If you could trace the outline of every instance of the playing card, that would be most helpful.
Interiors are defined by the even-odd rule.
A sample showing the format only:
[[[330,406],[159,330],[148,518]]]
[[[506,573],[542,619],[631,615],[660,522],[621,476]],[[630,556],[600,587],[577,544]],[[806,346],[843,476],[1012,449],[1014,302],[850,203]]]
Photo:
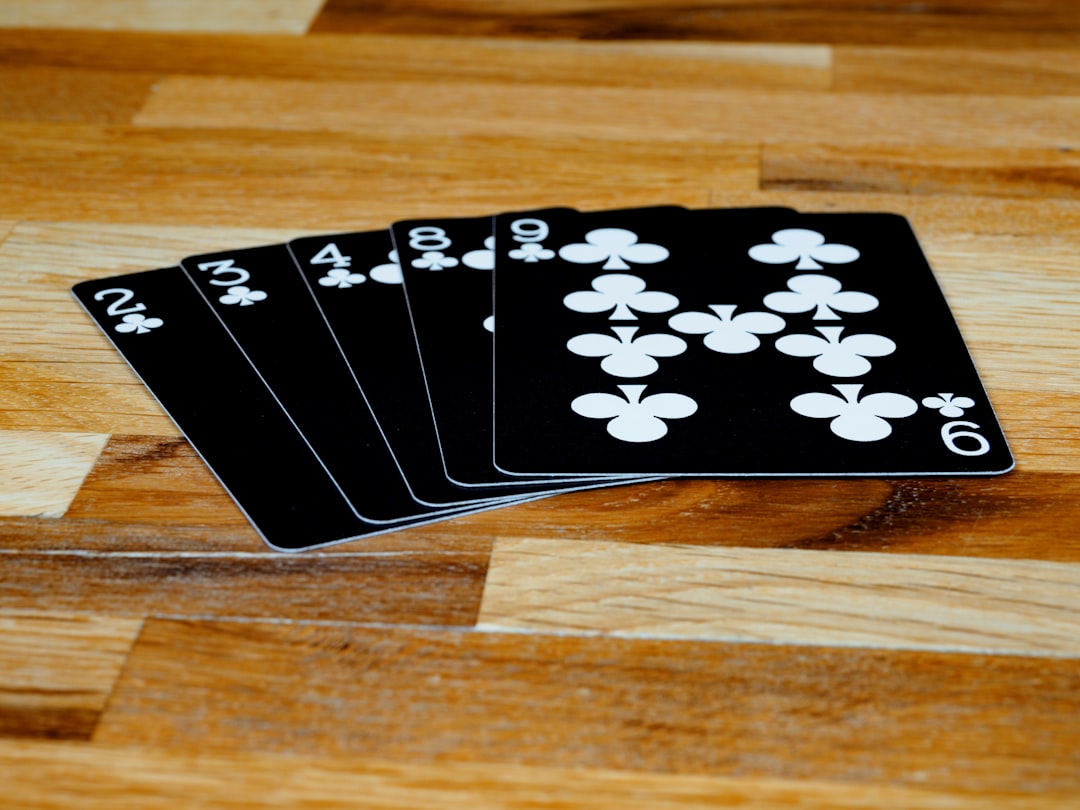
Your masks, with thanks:
[[[495,257],[491,217],[425,220],[395,223],[391,229],[403,276],[405,293],[446,476],[461,486],[489,486],[493,484],[528,487],[529,481],[503,474],[494,468],[491,455],[492,417],[492,271]],[[536,476],[545,487],[558,482],[542,473]]]
[[[325,323],[285,244],[190,257],[182,261],[182,268],[312,448],[359,517],[372,523],[408,521],[420,514],[439,512],[438,508],[421,505],[412,494],[363,393]]]
[[[292,241],[288,246],[341,352],[348,363],[414,496],[422,502],[432,506],[471,503],[483,498],[506,497],[520,498],[527,493],[538,494],[541,489],[499,486],[462,488],[449,480],[444,469],[402,283],[402,275],[389,231],[326,234]]]
[[[1012,467],[1011,454],[948,306],[906,220],[891,214],[797,214],[782,210],[735,210],[657,214],[649,212],[542,212],[499,216],[496,222],[497,266],[495,284],[495,462],[501,470],[526,474],[553,473],[699,475],[952,475],[1001,473]],[[515,245],[515,224],[524,220],[530,229],[548,229],[542,250]]]
[[[72,289],[77,299],[163,407],[269,546],[280,551],[300,551],[430,522],[437,517],[425,514],[394,525],[369,523],[358,518],[325,468],[263,381],[178,266],[80,283]]]

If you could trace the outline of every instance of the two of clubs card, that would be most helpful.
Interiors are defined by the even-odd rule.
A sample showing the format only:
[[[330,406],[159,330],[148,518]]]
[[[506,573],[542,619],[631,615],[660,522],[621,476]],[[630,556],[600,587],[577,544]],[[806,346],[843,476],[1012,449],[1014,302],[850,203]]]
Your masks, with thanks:
[[[1013,458],[948,305],[906,219],[889,213],[813,214],[778,208],[692,210],[666,206],[593,212],[554,208],[481,217],[408,220],[383,231],[340,233],[185,258],[177,266],[79,283],[72,290],[80,303],[179,427],[269,546],[284,551],[309,549],[576,490],[680,476],[715,477],[993,475],[1011,470]]]

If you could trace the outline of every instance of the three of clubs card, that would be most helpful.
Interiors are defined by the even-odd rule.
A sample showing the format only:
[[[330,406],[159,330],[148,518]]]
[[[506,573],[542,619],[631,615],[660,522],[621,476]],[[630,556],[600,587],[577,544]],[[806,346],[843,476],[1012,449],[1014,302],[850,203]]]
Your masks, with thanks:
[[[611,486],[670,476],[842,476],[991,475],[1011,470],[1013,458],[947,303],[907,221],[893,214],[804,214],[781,208],[695,210],[668,206],[595,212],[556,208],[483,217],[409,220],[382,231],[333,234],[182,259],[180,266],[79,283],[72,292],[172,418],[270,547],[290,551],[318,547],[578,489]]]

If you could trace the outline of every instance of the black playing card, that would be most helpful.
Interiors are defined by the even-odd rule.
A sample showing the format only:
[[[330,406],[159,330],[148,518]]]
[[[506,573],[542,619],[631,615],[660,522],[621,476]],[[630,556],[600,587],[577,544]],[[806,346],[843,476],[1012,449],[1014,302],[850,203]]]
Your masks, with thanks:
[[[301,551],[433,521],[436,517],[424,514],[404,523],[376,524],[360,520],[322,464],[263,381],[178,266],[80,283],[72,289],[77,299],[164,408],[269,546],[279,551]]]
[[[526,494],[538,495],[540,489],[499,486],[463,488],[451,482],[445,473],[403,288],[401,273],[389,231],[332,234],[295,240],[288,245],[318,306],[365,397],[415,497],[428,505],[458,505],[484,499],[510,497],[519,499]]]
[[[420,504],[412,494],[365,397],[325,323],[285,244],[190,257],[182,262],[183,269],[313,449],[360,518],[373,523],[409,521],[420,515],[447,512]]]
[[[812,214],[749,209],[661,214],[650,212],[541,212],[498,216],[495,241],[499,248],[495,288],[495,462],[500,469],[526,474],[553,473],[695,475],[952,475],[1000,473],[1012,468],[1012,457],[955,322],[907,221],[891,214]],[[542,254],[534,248],[503,256],[514,237],[514,221],[540,218],[552,233]]]
[[[445,473],[451,480],[465,487],[494,485],[529,486],[530,481],[500,473],[493,467],[491,453],[492,398],[491,285],[495,257],[491,217],[419,220],[395,223],[391,230],[400,261],[409,312],[436,427]],[[535,483],[548,487],[559,481],[540,473]],[[586,483],[575,478],[574,485]]]

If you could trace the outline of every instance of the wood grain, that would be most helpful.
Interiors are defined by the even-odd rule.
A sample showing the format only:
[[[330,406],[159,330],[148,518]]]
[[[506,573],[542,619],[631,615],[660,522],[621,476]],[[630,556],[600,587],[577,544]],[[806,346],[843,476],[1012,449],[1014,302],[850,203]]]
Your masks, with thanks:
[[[847,148],[830,145],[776,144],[764,146],[761,164],[761,187],[768,189],[800,188],[804,189],[909,194],[937,194],[1053,198],[1080,198],[1080,154],[1067,147],[1052,149],[974,149],[932,146],[891,148],[869,147]]]
[[[699,548],[509,538],[495,542],[477,625],[486,630],[593,633],[623,637],[676,638],[1065,656],[1080,657],[1080,565],[905,555],[831,554],[808,551]]]
[[[468,80],[594,86],[677,87],[828,88],[832,81],[832,50],[828,46],[763,43],[637,42],[630,43],[553,40],[477,39],[433,35],[321,36],[317,37],[217,35],[211,39],[200,35],[170,33],[156,34],[46,30],[0,31],[0,64],[61,68],[96,76],[108,70],[123,74],[151,71],[160,74],[218,75],[326,80],[446,80],[449,76]]]
[[[227,493],[187,441],[174,436],[113,436],[65,514],[66,522],[79,528],[75,533],[41,520],[0,520],[0,532],[5,548],[30,551],[44,547],[54,551],[219,553],[224,552],[268,553],[265,546]],[[484,555],[490,548],[493,532],[463,518],[408,530],[378,535],[356,543],[322,549],[319,554],[369,553],[427,556],[436,559],[445,554]]]
[[[1006,94],[1019,95],[1076,95],[1080,87],[1080,68],[1074,50],[1041,48],[1036,51],[940,47],[906,47],[840,45],[833,48],[833,89],[843,91]]]
[[[1045,319],[1058,317],[1063,305],[1068,312],[1080,298],[1080,279],[1069,261],[1016,239],[981,237],[977,247],[969,239],[939,240],[928,251],[933,265],[966,339],[973,343],[976,362],[993,367],[982,374],[984,384],[991,388],[1007,385],[1013,389],[1052,391],[1073,394],[1080,390],[1080,381],[1074,373],[1080,359],[1080,350],[1067,334]],[[991,316],[991,308],[1000,314]]]
[[[57,611],[140,617],[151,614],[197,616],[278,618],[293,621],[342,621],[471,626],[478,610],[489,551],[486,543],[476,543],[471,550],[430,550],[426,552],[356,552],[334,554],[282,555],[263,549],[251,552],[124,552],[107,549],[100,552],[53,550],[0,552],[4,567],[4,587],[0,594],[0,610],[30,610],[45,603]]]
[[[36,480],[32,498],[65,497],[0,518],[0,754],[5,807],[339,806],[382,807],[1073,807],[1080,803],[1080,659],[1075,657],[1075,571],[1080,562],[1080,422],[1077,152],[1080,147],[1080,7],[1062,0],[793,0],[779,4],[658,0],[362,0],[158,3],[0,2],[0,438]],[[411,216],[483,215],[557,204],[589,210],[661,203],[721,207],[783,204],[804,211],[891,211],[909,217],[951,305],[1019,463],[1001,478],[666,481],[573,494],[393,533],[307,555],[278,555],[266,548],[190,446],[69,295],[73,282],[174,264],[184,256],[332,231],[379,229]],[[86,474],[78,488],[45,470],[38,457]],[[0,504],[27,496],[0,470]],[[110,437],[95,462],[76,436]]]
[[[211,750],[260,750],[308,754],[373,756],[414,762],[475,761],[748,777],[835,779],[949,789],[977,786],[984,791],[1076,791],[1080,786],[1080,759],[1074,744],[1080,662],[1073,660],[645,640],[267,624],[148,620],[93,738],[98,743]]]
[[[389,111],[381,123],[369,121],[364,132],[286,133],[242,127],[193,133],[184,128],[136,128],[0,124],[0,157],[12,166],[0,179],[0,216],[43,218],[66,205],[72,218],[83,221],[148,223],[290,229],[281,238],[310,231],[359,230],[388,227],[394,220],[421,215],[483,215],[521,204],[521,186],[539,189],[529,197],[529,206],[576,204],[597,207],[667,204],[705,205],[709,186],[750,192],[758,187],[759,147],[753,143],[655,143],[623,137],[598,142],[573,136],[495,139],[481,132],[457,140],[420,128],[414,133],[401,133]],[[365,194],[357,195],[351,183],[363,183]],[[500,159],[490,159],[498,143]]]
[[[483,553],[495,537],[528,536],[579,542],[690,543],[705,546],[857,551],[1079,562],[1080,552],[1080,480],[1074,475],[1018,471],[1001,478],[936,481],[835,480],[669,481],[615,488],[593,493],[569,493],[540,501],[392,533],[321,553],[384,552],[436,555],[446,552]],[[44,546],[56,550],[107,552],[262,552],[265,548],[219,484],[187,443],[172,437],[114,436],[65,515],[77,532],[51,521],[0,520],[0,534],[6,548],[31,552]]]
[[[0,120],[29,121],[67,121],[106,124],[128,123],[144,102],[157,76],[145,73],[117,73],[105,71],[77,71],[50,67],[0,66]]]
[[[1021,471],[997,479],[870,481],[672,481],[608,490],[589,496],[573,493],[488,514],[459,519],[462,526],[472,526],[499,537],[528,536],[591,542],[609,540],[639,543],[683,543],[703,545],[957,555],[1080,562],[1080,511],[1076,506],[1078,481],[1074,475],[1027,476]]]
[[[687,39],[817,43],[824,42],[903,44],[946,43],[953,47],[979,47],[1074,46],[1080,18],[1074,6],[1054,0],[1036,0],[1018,5],[1007,0],[940,0],[915,6],[900,0],[888,0],[870,5],[854,0],[798,0],[780,5],[750,4],[729,0],[688,3],[677,0],[564,0],[539,6],[526,0],[410,0],[390,3],[373,0],[329,0],[311,26],[311,31],[361,31],[439,33],[451,32],[460,36],[556,37],[590,39]]]
[[[298,131],[405,132],[423,131],[436,119],[446,137],[467,135],[622,138],[629,129],[642,138],[660,140],[720,139],[773,143],[791,141],[847,144],[984,146],[1050,148],[1072,144],[1080,125],[1080,98],[1048,96],[905,95],[771,91],[630,88],[612,87],[581,89],[572,87],[535,85],[525,94],[515,85],[455,81],[451,93],[437,93],[430,82],[317,82],[172,76],[163,81],[134,120],[138,125],[157,127],[273,127]]]
[[[140,0],[96,0],[92,3],[74,3],[69,0],[35,0],[35,3],[10,2],[0,3],[0,26],[12,28],[56,28],[154,30],[178,30],[212,32],[230,31],[303,33],[321,6],[321,0],[265,0],[255,5],[239,0],[186,0],[182,3],[147,3]]]
[[[0,428],[108,434],[135,430],[177,435],[175,426],[73,299],[69,288],[80,280],[172,265],[185,256],[204,251],[280,241],[292,234],[263,229],[206,231],[191,227],[116,226],[106,229],[91,225],[52,225],[27,223],[19,225],[0,245],[0,336],[4,349],[0,362],[4,383],[0,388]]]
[[[55,739],[88,739],[107,701],[126,656],[141,626],[141,620],[108,616],[76,616],[57,612],[0,610],[0,737],[39,737]]]
[[[32,433],[0,430],[0,478],[5,479],[5,488],[0,494],[0,516],[36,516],[57,518],[63,515],[104,447],[109,436],[98,434],[80,434],[37,432]]]
[[[823,810],[841,807],[855,810],[982,810],[988,801],[1001,810],[1051,810],[1074,807],[1075,794],[1000,792],[988,793],[812,780],[795,781],[666,774],[465,762],[407,763],[362,757],[233,752],[182,751],[120,745],[0,741],[0,768],[6,773],[7,805],[12,810],[66,810],[73,806],[106,806],[119,810],[175,807],[180,804],[234,808],[265,808],[267,800],[281,808],[444,808],[448,810],[601,810],[615,805],[633,810],[680,810],[751,805],[762,810]]]

